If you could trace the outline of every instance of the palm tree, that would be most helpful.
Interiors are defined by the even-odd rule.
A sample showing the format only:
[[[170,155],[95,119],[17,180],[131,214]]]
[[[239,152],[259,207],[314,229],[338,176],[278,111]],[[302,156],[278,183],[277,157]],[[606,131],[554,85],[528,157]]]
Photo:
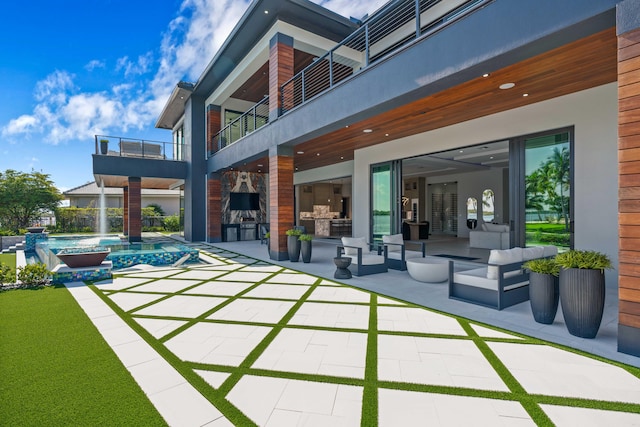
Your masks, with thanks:
[[[565,229],[569,230],[569,223],[568,200],[564,193],[570,190],[570,159],[568,147],[559,148],[555,146],[551,155],[544,164],[543,168],[549,178],[550,183],[554,193],[559,197],[559,205],[562,217],[565,223]]]

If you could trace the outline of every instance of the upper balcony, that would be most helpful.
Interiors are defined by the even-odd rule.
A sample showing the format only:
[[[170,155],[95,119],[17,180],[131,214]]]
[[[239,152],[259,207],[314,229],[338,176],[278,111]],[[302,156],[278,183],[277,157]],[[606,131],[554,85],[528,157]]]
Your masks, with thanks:
[[[187,169],[187,164],[184,160],[183,144],[137,139],[127,137],[96,135],[94,139],[95,147],[95,153],[93,157],[93,171],[97,182],[103,182],[106,187],[123,187],[127,185],[128,177],[142,177],[143,188],[152,188],[163,189],[175,187],[186,177]]]

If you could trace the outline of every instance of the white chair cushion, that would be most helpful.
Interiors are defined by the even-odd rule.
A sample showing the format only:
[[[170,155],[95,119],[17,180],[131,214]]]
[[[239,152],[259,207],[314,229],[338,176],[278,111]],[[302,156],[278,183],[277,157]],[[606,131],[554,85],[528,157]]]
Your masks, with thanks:
[[[390,243],[393,244],[388,246],[388,252],[400,252],[402,248],[398,245],[403,245],[404,243],[402,234],[396,234],[392,235],[383,235],[382,240],[383,244]]]
[[[384,256],[371,254],[366,254],[368,255],[363,255],[362,260],[362,265],[371,265],[384,264]]]
[[[508,232],[509,230],[509,225],[505,224],[498,224],[486,223],[486,231],[497,232]]]
[[[413,258],[420,258],[422,257],[422,253],[417,251],[406,251],[405,249],[405,260]],[[388,258],[390,259],[401,260],[402,256],[401,252],[388,252]]]
[[[357,256],[357,251],[356,247],[361,247],[363,251],[363,254],[369,252],[369,247],[364,237],[343,237],[341,238],[343,246],[352,246],[356,248],[345,247],[345,255],[350,255]]]
[[[504,250],[497,250],[495,249],[491,250],[488,262],[490,264],[502,265],[514,263],[523,261],[522,247],[513,248]],[[498,279],[498,267],[489,265],[487,271],[487,279]]]
[[[548,246],[543,246],[543,256],[545,257],[549,257],[556,256],[558,253],[558,249],[556,246],[552,245],[546,245]]]
[[[498,290],[498,279],[491,279],[487,278],[488,274],[488,268],[483,267],[481,268],[454,273],[453,281],[456,283],[492,290]],[[509,290],[521,287],[527,285],[529,281],[525,281],[513,284],[505,287],[504,290]]]
[[[540,258],[544,257],[544,248],[541,246],[537,247],[533,246],[535,247],[531,247],[523,248],[522,252],[524,261]]]

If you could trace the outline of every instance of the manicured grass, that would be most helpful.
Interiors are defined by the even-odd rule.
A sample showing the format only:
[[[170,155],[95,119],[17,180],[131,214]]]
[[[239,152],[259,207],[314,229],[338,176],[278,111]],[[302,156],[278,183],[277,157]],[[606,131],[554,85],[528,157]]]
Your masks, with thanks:
[[[546,233],[568,233],[564,224],[540,223],[526,223],[526,232],[535,232],[540,231]]]
[[[151,425],[167,425],[67,290],[63,287],[50,288],[15,290],[0,293],[0,421],[1,425]]]
[[[0,263],[7,265],[15,271],[16,269],[16,258],[15,254],[7,253],[9,254],[0,254]]]

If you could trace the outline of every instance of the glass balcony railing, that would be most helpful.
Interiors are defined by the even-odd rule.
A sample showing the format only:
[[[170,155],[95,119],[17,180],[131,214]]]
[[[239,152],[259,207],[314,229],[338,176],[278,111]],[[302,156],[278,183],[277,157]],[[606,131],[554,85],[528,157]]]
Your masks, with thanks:
[[[95,135],[95,154],[106,156],[133,157],[151,159],[172,160],[183,161],[182,145],[178,145],[173,143],[138,139],[134,138],[99,135]]]

